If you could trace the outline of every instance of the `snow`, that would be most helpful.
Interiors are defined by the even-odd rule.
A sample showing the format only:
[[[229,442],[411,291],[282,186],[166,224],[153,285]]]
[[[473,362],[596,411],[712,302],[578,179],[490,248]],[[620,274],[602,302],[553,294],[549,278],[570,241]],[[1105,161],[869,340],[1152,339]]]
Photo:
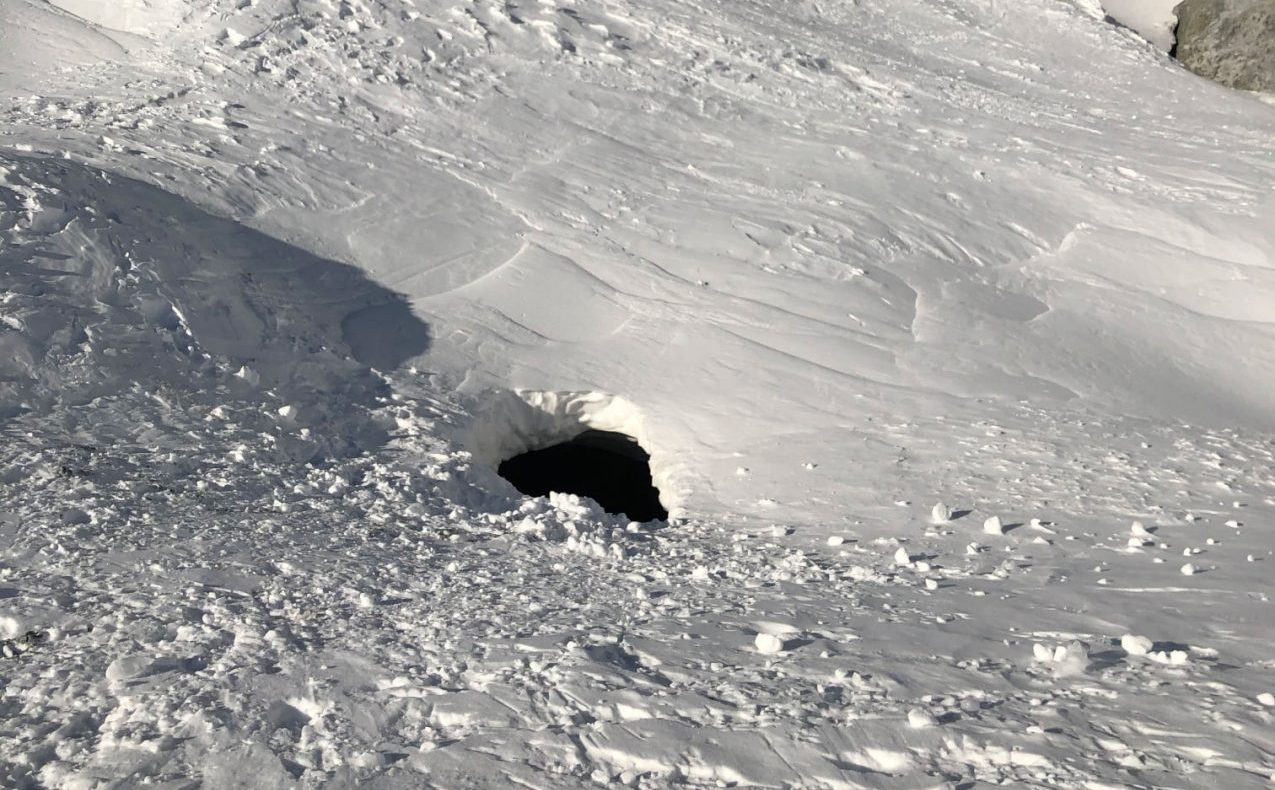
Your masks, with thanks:
[[[1121,648],[1131,655],[1144,656],[1149,654],[1152,650],[1154,644],[1148,637],[1132,634],[1125,634],[1120,639],[1120,644]]]
[[[759,633],[755,639],[755,647],[759,653],[771,655],[780,653],[783,649],[783,641],[778,637],[773,634],[765,633]]]
[[[1132,29],[1160,50],[1167,52],[1172,49],[1174,42],[1174,32],[1177,24],[1176,7],[1182,0],[1102,0],[1102,8],[1117,22]]]
[[[1265,785],[1275,769],[1270,686],[1275,437],[1273,106],[1192,77],[1104,14],[1136,27],[1125,9],[1088,2],[724,2],[186,1],[46,4],[18,0],[0,5],[0,714],[0,787],[495,787],[686,786],[807,787]],[[502,458],[591,429],[624,432],[646,448],[670,522],[635,524],[567,491],[527,500],[494,472]],[[1126,5],[1162,24],[1163,8]]]

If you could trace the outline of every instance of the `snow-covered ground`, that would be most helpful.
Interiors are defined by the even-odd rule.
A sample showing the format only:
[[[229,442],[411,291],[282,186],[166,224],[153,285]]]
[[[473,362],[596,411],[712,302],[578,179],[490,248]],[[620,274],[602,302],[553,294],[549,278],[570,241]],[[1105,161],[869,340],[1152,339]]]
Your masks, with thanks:
[[[1175,29],[1177,24],[1176,7],[1182,0],[1102,0],[1101,7],[1118,24],[1129,27],[1145,38],[1156,47],[1166,52],[1172,51],[1175,40]]]
[[[1275,770],[1275,623],[1270,600],[1275,537],[1275,107],[1192,76],[1087,0],[676,1],[668,0],[0,1],[0,787],[670,787],[1261,787]],[[523,500],[492,468],[503,457],[585,427],[626,431],[645,445],[672,522],[636,526],[570,496]]]

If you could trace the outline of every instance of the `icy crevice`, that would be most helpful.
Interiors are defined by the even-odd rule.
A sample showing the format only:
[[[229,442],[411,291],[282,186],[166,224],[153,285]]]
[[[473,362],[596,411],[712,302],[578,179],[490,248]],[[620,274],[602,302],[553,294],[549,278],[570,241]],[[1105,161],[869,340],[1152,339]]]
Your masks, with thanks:
[[[682,499],[675,481],[676,471],[670,460],[653,441],[646,416],[638,407],[626,398],[595,391],[569,392],[504,390],[487,395],[474,410],[475,418],[465,439],[466,446],[476,460],[495,469],[504,461],[523,453],[567,442],[590,430],[620,433],[632,438],[650,455],[649,464],[653,483],[660,493],[660,502],[673,518],[677,516]]]

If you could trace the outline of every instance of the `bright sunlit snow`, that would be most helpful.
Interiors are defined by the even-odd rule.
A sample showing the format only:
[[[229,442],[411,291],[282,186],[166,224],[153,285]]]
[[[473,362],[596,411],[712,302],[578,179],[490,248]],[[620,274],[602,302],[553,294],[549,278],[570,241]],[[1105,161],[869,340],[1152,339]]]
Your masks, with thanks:
[[[1266,787],[1275,770],[1275,521],[1275,106],[1193,76],[1167,57],[1163,4],[1052,0],[678,0],[0,0],[0,786],[19,788],[574,788]],[[496,472],[511,457],[603,434],[632,447],[670,519],[636,523],[568,490],[527,498]]]
[[[1118,23],[1132,29],[1163,51],[1170,51],[1174,43],[1174,30],[1177,23],[1177,17],[1174,9],[1183,0],[1101,0],[1101,7]]]

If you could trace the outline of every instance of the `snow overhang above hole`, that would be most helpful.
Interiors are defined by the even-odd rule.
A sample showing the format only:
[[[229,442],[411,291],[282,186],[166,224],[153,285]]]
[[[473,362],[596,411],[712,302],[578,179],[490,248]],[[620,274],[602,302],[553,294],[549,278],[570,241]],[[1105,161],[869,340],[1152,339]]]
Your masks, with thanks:
[[[654,486],[659,505],[669,514],[677,516],[679,503],[670,493],[678,490],[669,464],[652,442],[645,417],[633,403],[622,397],[596,392],[501,391],[488,396],[483,407],[475,410],[477,417],[467,437],[468,448],[476,460],[498,470],[504,462],[529,452],[566,445],[579,449],[640,461],[649,465],[650,484]],[[583,493],[569,490],[563,493]]]

